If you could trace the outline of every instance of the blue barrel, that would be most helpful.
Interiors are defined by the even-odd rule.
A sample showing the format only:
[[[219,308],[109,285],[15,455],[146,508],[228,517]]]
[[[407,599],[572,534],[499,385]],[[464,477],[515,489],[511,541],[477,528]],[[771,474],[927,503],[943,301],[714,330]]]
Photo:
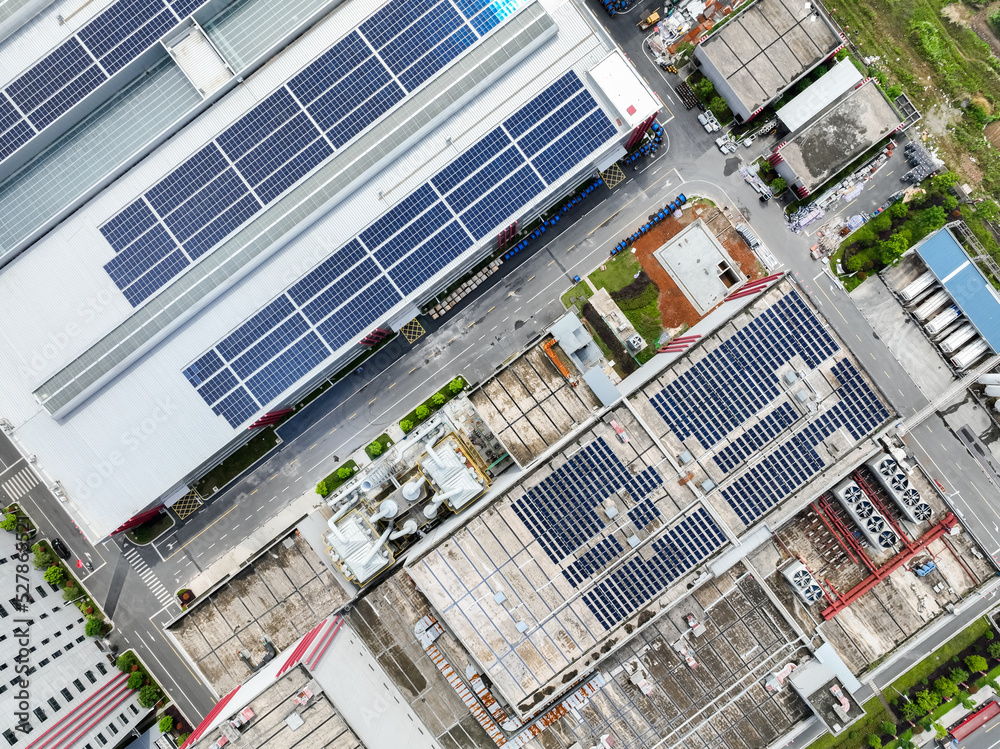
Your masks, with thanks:
[[[682,193],[678,196],[677,200],[678,200],[680,205],[682,205],[687,202],[686,201],[686,196]]]

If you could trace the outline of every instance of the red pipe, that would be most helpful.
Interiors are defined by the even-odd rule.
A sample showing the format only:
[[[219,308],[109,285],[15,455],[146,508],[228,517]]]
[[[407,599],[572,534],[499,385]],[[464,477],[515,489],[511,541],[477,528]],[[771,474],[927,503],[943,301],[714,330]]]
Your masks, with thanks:
[[[824,514],[814,502],[811,506],[841,547],[854,563],[860,563],[858,559],[854,555],[848,545],[843,541],[827,519]]]

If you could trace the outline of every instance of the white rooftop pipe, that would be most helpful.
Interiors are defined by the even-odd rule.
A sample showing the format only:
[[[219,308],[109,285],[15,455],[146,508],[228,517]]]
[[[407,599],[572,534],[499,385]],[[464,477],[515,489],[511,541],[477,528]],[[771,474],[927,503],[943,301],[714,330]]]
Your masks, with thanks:
[[[408,518],[400,529],[394,532],[389,536],[389,540],[394,540],[407,535],[411,535],[417,531],[418,527],[416,520]]]
[[[373,525],[379,520],[386,518],[393,518],[398,512],[398,505],[393,499],[385,499],[380,505],[379,511],[369,518],[369,522]]]
[[[361,562],[360,567],[366,567],[375,557],[381,553],[383,546],[389,538],[393,530],[391,523],[379,539],[374,546]]]
[[[420,495],[420,490],[422,486],[426,481],[426,476],[421,476],[420,478],[407,482],[402,488],[402,495],[407,501],[412,502],[416,501]]]
[[[360,498],[359,492],[356,490],[345,500],[345,504],[332,517],[329,522],[331,528],[352,508],[357,504]]]
[[[440,507],[444,500],[455,496],[459,494],[463,491],[462,487],[458,487],[447,492],[436,494],[432,497],[430,502],[423,510],[425,516],[429,519],[433,519],[437,514]]]

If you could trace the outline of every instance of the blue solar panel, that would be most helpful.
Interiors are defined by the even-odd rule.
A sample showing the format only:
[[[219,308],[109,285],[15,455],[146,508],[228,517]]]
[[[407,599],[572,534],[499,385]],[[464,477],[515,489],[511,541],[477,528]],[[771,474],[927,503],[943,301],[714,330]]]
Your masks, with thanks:
[[[144,201],[140,198],[128,206],[100,228],[101,233],[113,248],[117,251],[122,250],[139,236],[156,223],[156,218]]]
[[[201,387],[197,391],[209,406],[220,400],[227,393],[236,387],[239,383],[229,369],[223,369],[214,377]]]
[[[173,172],[144,194],[155,211],[162,217],[166,215],[222,173],[229,165],[215,143],[209,143],[173,171]]]
[[[540,94],[531,100],[503,123],[506,130],[514,138],[518,138],[551,112],[559,107],[576,92],[583,88],[582,83],[574,71],[570,71],[548,87]]]
[[[163,34],[176,25],[176,19],[170,10],[163,10],[130,35],[116,47],[99,60],[109,74],[113,74],[124,67],[161,38]]]
[[[394,73],[400,73],[453,32],[464,24],[464,19],[451,5],[449,0],[443,0],[440,3],[410,26],[405,31],[383,46],[379,48],[379,55]]]
[[[408,91],[413,91],[448,63],[476,42],[477,36],[464,25],[398,75],[399,80]]]
[[[360,30],[376,49],[380,48],[412,22],[436,4],[440,0],[393,0],[380,8],[377,13],[360,25]]]
[[[0,93],[0,133],[4,132],[13,126],[17,122],[23,120],[20,114],[7,97],[2,93]]]
[[[328,135],[336,148],[340,148],[405,97],[405,91],[393,80],[373,95],[339,123]]]
[[[37,130],[43,129],[104,82],[108,77],[95,65],[87,69],[67,85],[28,114],[28,118]]]
[[[455,0],[456,5],[466,18],[471,18],[487,6],[494,2],[494,0]]]
[[[366,255],[358,240],[354,239],[335,252],[318,266],[287,290],[287,294],[300,307]]]
[[[177,250],[169,255],[130,286],[123,290],[123,294],[133,307],[137,306],[174,277],[178,272],[189,264],[188,258],[183,254],[181,250]]]
[[[437,231],[452,218],[452,214],[447,207],[439,202],[403,229],[390,240],[373,253],[377,261],[384,267],[389,267],[406,255],[429,236]]]
[[[332,154],[333,150],[325,140],[317,140],[293,158],[257,187],[257,191],[264,203],[270,203],[289,187]]]
[[[363,62],[350,74],[321,95],[306,108],[324,132],[330,131],[355,108],[391,80],[391,75],[377,58],[371,57]]]
[[[189,15],[204,4],[208,0],[173,0],[170,4],[178,17],[182,19]]]
[[[259,406],[247,392],[245,388],[241,386],[213,407],[213,412],[224,417],[231,427],[235,428],[241,425],[257,412]]]
[[[281,295],[271,302],[242,324],[215,347],[227,361],[231,361],[247,348],[295,311],[294,305],[285,295]]]
[[[352,32],[328,50],[289,81],[288,88],[304,106],[309,104],[361,63],[367,57],[371,55],[371,51],[356,31]]]
[[[276,356],[285,348],[304,334],[309,328],[309,324],[300,314],[296,313],[281,324],[232,363],[231,367],[233,372],[242,379],[247,379],[250,375]]]
[[[184,376],[196,387],[206,381],[216,372],[224,366],[224,362],[221,358],[214,350],[210,350],[183,371]]]
[[[373,250],[377,248],[408,223],[438,200],[437,196],[429,185],[425,183],[391,209],[366,229],[360,233],[359,237],[369,249]]]
[[[547,183],[551,184],[561,177],[584,158],[600,148],[610,139],[614,137],[617,131],[603,111],[597,110],[550,146],[533,158],[532,162]]]
[[[490,234],[501,224],[543,190],[544,186],[529,166],[525,166],[502,183],[467,210],[461,214],[462,221],[476,239],[481,239]]]
[[[438,233],[426,241],[389,271],[389,275],[403,294],[409,294],[473,245],[473,241],[457,222],[453,221]]]
[[[526,162],[516,147],[512,146],[501,153],[465,182],[458,186],[445,199],[451,208],[458,213],[462,211],[507,177],[516,169]]]
[[[329,349],[322,343],[315,332],[310,332],[287,349],[244,383],[260,404],[267,404],[308,372],[320,364],[330,353]]]
[[[72,37],[47,55],[32,68],[16,79],[5,89],[6,93],[22,112],[31,112],[57,91],[69,83],[93,63],[93,59],[76,38]]]
[[[374,261],[368,258],[355,267],[347,274],[326,288],[304,307],[302,311],[309,320],[315,324],[327,317],[332,311],[343,304],[353,295],[382,273]]]
[[[176,244],[162,226],[156,225],[137,239],[128,247],[117,254],[104,268],[120,290],[133,282],[177,248]]]
[[[583,90],[518,139],[518,143],[528,156],[532,156],[558,137],[586,115],[597,107],[597,103],[589,91]]]
[[[163,0],[118,0],[77,32],[81,40],[96,58],[102,57],[140,27],[166,8]]]
[[[33,137],[35,131],[30,124],[23,120],[21,120],[0,136],[0,160],[4,159]]]
[[[320,137],[320,132],[303,111],[295,116],[269,136],[236,163],[236,168],[250,186],[256,186],[281,166],[289,159],[315,140]]]
[[[489,161],[511,143],[510,139],[501,128],[496,128],[478,141],[430,180],[442,195],[447,193],[471,174]]]
[[[227,169],[200,192],[162,219],[174,236],[182,243],[196,234],[248,192],[246,187],[234,170]]]
[[[258,212],[261,207],[260,202],[252,195],[246,195],[191,237],[184,242],[184,248],[193,261],[197,259],[239,226]]]
[[[229,158],[234,161],[239,159],[301,110],[297,103],[287,89],[282,87],[269,96],[217,137],[216,142]]]
[[[504,19],[510,15],[510,11],[499,8],[495,5],[491,5],[473,18],[470,23],[480,36],[484,36],[491,30],[501,23]]]
[[[372,320],[376,319],[390,309],[402,299],[400,295],[386,278],[382,277],[376,280],[318,326],[318,331],[334,350],[355,339],[363,332],[368,330]]]

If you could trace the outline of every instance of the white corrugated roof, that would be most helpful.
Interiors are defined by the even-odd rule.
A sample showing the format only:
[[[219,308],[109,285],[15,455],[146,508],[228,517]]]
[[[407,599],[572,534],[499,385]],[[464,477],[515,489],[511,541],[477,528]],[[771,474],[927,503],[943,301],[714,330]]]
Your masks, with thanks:
[[[776,115],[789,130],[794,133],[825,108],[862,81],[863,77],[850,59],[846,57],[783,107],[776,111]]]
[[[77,521],[93,536],[102,536],[174,486],[190,472],[230,443],[237,434],[207,406],[181,373],[182,368],[251,315],[254,311],[497,125],[502,119],[571,68],[581,76],[608,54],[608,49],[571,4],[555,0],[541,2],[559,26],[559,34],[447,120],[282,249],[60,422],[54,419],[33,399],[32,390],[133,312],[101,267],[114,254],[96,228],[311,58],[344,32],[347,15],[337,12],[66,221],[0,272],[0,313],[6,321],[0,341],[0,415],[13,421],[23,451],[37,455],[39,466],[51,480],[61,480]]]

